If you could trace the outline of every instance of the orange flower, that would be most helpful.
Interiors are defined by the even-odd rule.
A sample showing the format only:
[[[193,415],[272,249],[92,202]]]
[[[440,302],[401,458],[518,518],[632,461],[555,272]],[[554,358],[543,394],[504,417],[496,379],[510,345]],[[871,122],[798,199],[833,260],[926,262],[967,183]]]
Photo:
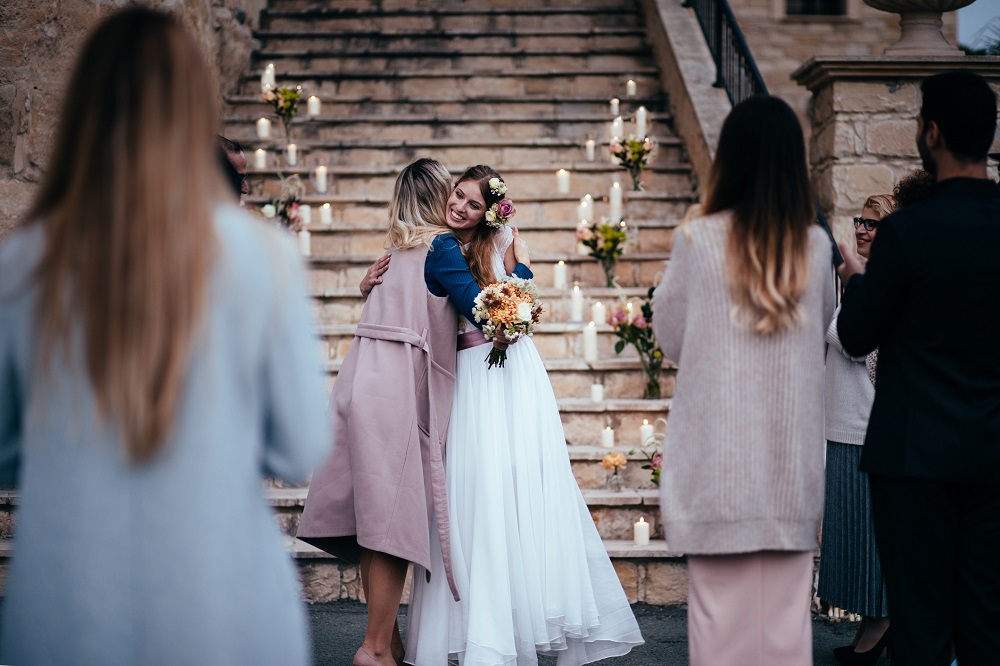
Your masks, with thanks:
[[[602,465],[606,470],[619,469],[623,469],[626,465],[627,459],[624,453],[616,452],[605,456],[602,461]]]

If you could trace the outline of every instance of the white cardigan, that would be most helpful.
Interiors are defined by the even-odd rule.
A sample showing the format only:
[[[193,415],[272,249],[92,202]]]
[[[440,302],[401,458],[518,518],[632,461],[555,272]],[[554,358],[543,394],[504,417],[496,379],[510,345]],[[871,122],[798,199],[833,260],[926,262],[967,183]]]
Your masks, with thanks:
[[[825,388],[825,432],[827,440],[846,444],[863,445],[876,389],[869,378],[865,357],[851,357],[843,350],[837,329],[837,318],[840,311],[839,306],[826,332],[827,342]]]

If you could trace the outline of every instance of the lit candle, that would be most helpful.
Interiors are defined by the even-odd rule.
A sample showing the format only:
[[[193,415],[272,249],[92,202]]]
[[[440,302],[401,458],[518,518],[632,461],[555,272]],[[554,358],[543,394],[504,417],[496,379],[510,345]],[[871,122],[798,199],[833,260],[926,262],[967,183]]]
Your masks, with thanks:
[[[262,149],[257,149],[255,152],[255,168],[260,169],[264,169],[267,165],[267,154],[266,150]]]
[[[583,342],[584,358],[586,362],[591,363],[596,362],[598,358],[597,339],[597,334],[595,322],[591,321],[583,330]]]
[[[603,402],[604,397],[604,393],[603,384],[596,383],[591,385],[591,398],[592,402],[597,403]]]
[[[654,433],[654,426],[649,424],[647,419],[644,419],[642,424],[639,429],[640,435],[640,444],[644,446],[650,442]]]
[[[639,546],[648,546],[650,539],[650,524],[645,521],[643,517],[641,517],[634,525],[634,545]]]
[[[320,99],[316,96],[310,96],[307,101],[307,112],[310,117],[314,117],[319,115],[321,111],[321,103]]]
[[[647,132],[647,111],[644,106],[640,106],[636,112],[636,136],[644,136]]]
[[[575,283],[571,296],[570,321],[582,321],[583,317],[583,296],[578,284],[579,283]]]
[[[578,221],[590,221],[593,217],[594,205],[592,195],[588,194],[581,198],[578,208]]]
[[[553,268],[553,287],[556,289],[565,289],[567,285],[567,269],[564,261],[560,260]]]
[[[286,161],[287,165],[292,167],[297,166],[298,160],[298,148],[296,144],[291,143],[286,146]]]
[[[592,321],[599,323],[604,323],[606,320],[606,310],[604,305],[600,302],[595,302],[592,307]]]
[[[620,114],[620,100],[617,98],[612,98],[610,101],[610,110],[612,118]]]
[[[328,226],[332,226],[332,209],[330,203],[324,203],[320,209],[320,220],[323,225]]]
[[[257,121],[256,126],[258,138],[263,139],[269,139],[271,135],[271,121],[267,118],[262,117]]]
[[[624,121],[621,116],[617,116],[611,123],[609,129],[610,136],[613,141],[616,140],[624,135]]]
[[[610,211],[609,216],[612,223],[621,219],[622,213],[623,192],[620,185],[616,180],[613,184],[609,192],[609,203]]]
[[[309,256],[311,251],[310,242],[310,232],[306,229],[302,228],[298,233],[298,243],[300,252],[304,256]]]
[[[320,194],[326,194],[328,191],[328,183],[327,179],[328,173],[327,167],[322,165],[315,168],[315,184],[316,192]]]
[[[614,449],[614,430],[608,425],[601,433],[601,444],[604,448],[609,449]]]
[[[562,194],[567,194],[570,190],[570,173],[564,169],[560,169],[556,172],[557,178],[558,192]]]
[[[261,88],[263,92],[270,88],[273,88],[275,83],[275,69],[273,63],[268,63],[263,72],[261,78]]]
[[[626,84],[626,93],[628,97],[632,97],[636,95],[637,91],[636,81],[629,79]]]
[[[311,206],[308,204],[300,204],[298,211],[299,216],[301,223],[304,227],[311,225],[312,221],[312,216]]]
[[[596,141],[593,139],[588,139],[585,144],[585,148],[587,160],[593,162],[596,158]]]

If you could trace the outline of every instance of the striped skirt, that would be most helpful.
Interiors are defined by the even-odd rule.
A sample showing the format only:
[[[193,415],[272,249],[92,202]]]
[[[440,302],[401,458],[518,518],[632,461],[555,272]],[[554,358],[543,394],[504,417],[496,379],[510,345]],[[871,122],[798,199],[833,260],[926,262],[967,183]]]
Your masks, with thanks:
[[[826,457],[826,489],[818,589],[818,596],[832,606],[867,617],[879,618],[888,616],[885,587],[873,530],[868,475],[858,470],[863,447],[828,441]]]

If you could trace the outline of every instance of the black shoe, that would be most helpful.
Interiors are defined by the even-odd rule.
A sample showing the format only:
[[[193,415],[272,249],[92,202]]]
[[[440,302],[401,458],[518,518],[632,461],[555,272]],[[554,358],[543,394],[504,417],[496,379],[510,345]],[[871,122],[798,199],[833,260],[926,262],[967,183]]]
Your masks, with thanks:
[[[871,650],[864,652],[857,652],[853,646],[849,645],[836,648],[832,652],[839,663],[846,664],[852,666],[874,666],[888,646],[889,629],[888,628],[875,646]]]

